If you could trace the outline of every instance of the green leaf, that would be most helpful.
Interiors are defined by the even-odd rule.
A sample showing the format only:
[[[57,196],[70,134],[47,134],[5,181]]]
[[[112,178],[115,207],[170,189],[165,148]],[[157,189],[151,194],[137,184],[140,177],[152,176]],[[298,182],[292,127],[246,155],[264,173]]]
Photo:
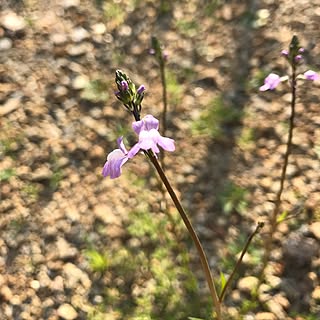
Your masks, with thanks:
[[[227,281],[226,280],[225,276],[221,271],[220,274],[220,287],[221,285],[220,289],[220,293],[222,292],[225,286]]]
[[[284,221],[288,215],[288,212],[287,211],[283,211],[277,219],[277,223],[280,223]]]

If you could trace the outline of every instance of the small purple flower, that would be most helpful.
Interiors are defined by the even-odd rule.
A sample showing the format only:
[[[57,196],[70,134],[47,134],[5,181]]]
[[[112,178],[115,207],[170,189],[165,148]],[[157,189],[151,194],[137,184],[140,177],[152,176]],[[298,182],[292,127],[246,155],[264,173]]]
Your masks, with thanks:
[[[309,70],[305,72],[304,75],[305,79],[314,81],[319,79],[320,78],[318,74],[316,72],[312,70]]]
[[[296,55],[294,59],[295,59],[296,62],[300,61],[301,59],[302,61],[302,55],[300,54],[298,55]]]
[[[260,91],[264,91],[271,90],[275,89],[277,87],[281,80],[279,76],[277,74],[271,73],[265,78],[264,83],[264,85],[259,88]]]
[[[134,131],[139,135],[139,141],[132,148],[127,154],[128,158],[134,157],[141,149],[146,151],[150,149],[156,154],[160,152],[158,145],[165,150],[170,151],[174,151],[175,149],[174,140],[166,137],[162,137],[158,131],[159,125],[159,121],[151,115],[146,115],[142,120],[134,122],[132,126]]]
[[[110,176],[111,179],[115,179],[121,175],[121,168],[128,160],[127,154],[128,154],[123,142],[123,137],[119,137],[117,141],[119,148],[114,150],[110,153],[108,154],[106,163],[105,164],[102,171],[102,175],[105,177]]]
[[[288,56],[289,53],[288,50],[282,50],[281,53],[281,55],[286,56]]]
[[[306,50],[302,47],[300,48],[299,48],[298,52],[300,53],[304,53],[305,51]]]
[[[145,90],[145,86],[143,85],[139,85],[141,86],[137,89],[137,92],[140,96]]]
[[[127,91],[129,87],[127,81],[123,80],[122,82],[121,80],[121,87],[122,91]]]

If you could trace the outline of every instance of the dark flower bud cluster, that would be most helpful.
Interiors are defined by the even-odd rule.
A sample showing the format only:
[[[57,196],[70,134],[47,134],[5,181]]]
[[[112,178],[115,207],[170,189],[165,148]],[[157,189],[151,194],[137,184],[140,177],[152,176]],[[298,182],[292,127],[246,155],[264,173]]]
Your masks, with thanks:
[[[144,97],[145,87],[143,84],[137,90],[135,84],[131,80],[124,72],[120,70],[116,70],[116,76],[115,80],[118,90],[115,94],[116,96],[130,112],[132,112],[136,119],[137,120],[141,119],[140,118],[141,104]]]
[[[289,50],[282,50],[281,54],[285,57],[290,64],[292,66],[296,66],[298,62],[302,61],[303,57],[303,52],[304,54],[305,50],[304,48],[300,46],[297,36],[293,36],[293,37],[289,46]]]

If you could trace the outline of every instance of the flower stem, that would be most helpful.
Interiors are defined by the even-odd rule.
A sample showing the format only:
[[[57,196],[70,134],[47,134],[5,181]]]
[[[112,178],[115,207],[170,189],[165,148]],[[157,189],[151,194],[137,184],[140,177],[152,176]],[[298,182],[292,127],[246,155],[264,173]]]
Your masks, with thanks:
[[[236,264],[223,289],[219,297],[219,301],[222,303],[224,299],[226,292],[232,281],[241,263],[244,256],[247,251],[250,244],[255,235],[263,228],[264,224],[263,222],[258,222],[258,223],[255,229],[248,238],[246,243]]]
[[[280,179],[280,186],[276,196],[274,209],[271,215],[270,220],[270,231],[266,240],[265,245],[265,253],[263,258],[262,269],[260,275],[260,281],[263,281],[264,276],[264,272],[268,263],[270,257],[274,235],[277,229],[278,223],[277,218],[280,213],[281,199],[284,188],[284,186],[289,159],[290,154],[291,154],[293,133],[295,116],[296,92],[296,87],[297,83],[296,78],[296,69],[295,64],[292,64],[291,85],[291,112],[289,122],[289,129],[283,163]]]
[[[218,296],[212,276],[207,258],[203,248],[199,239],[186,213],[176,195],[173,189],[157,159],[151,151],[148,151],[147,154],[158,173],[161,179],[172,199],[192,239],[197,249],[201,262],[203,270],[205,274],[206,280],[208,284],[215,309],[217,318],[217,320],[222,320],[221,309],[221,303]]]
[[[161,57],[160,66],[160,73],[162,88],[162,97],[163,103],[162,120],[162,124],[161,133],[164,137],[166,135],[167,125],[167,90],[166,86],[165,69],[165,62],[163,61],[163,57]]]

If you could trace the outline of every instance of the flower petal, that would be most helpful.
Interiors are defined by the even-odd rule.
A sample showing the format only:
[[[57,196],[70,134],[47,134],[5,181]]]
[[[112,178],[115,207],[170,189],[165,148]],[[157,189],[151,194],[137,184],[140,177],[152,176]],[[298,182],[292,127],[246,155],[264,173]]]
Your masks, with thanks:
[[[142,120],[138,121],[132,123],[132,127],[136,134],[139,135],[144,126],[144,124]]]
[[[144,124],[144,130],[145,130],[149,131],[153,129],[158,130],[159,126],[159,122],[156,118],[151,115],[147,115],[143,118]]]
[[[128,157],[119,149],[115,149],[107,156],[107,160],[104,166],[102,171],[102,175],[105,177],[110,176],[111,179],[118,178],[121,174],[121,169],[122,165],[128,161]]]
[[[258,89],[261,91],[272,90],[276,88],[280,82],[281,81],[280,77],[277,74],[271,73],[265,78],[264,83],[265,84]]]
[[[122,136],[117,139],[117,143],[119,147],[119,148],[123,153],[124,154],[126,155],[128,152],[126,149],[126,148],[123,142],[123,138]]]
[[[320,77],[316,72],[312,70],[309,70],[305,72],[304,75],[305,79],[314,81],[319,79]]]
[[[175,150],[175,147],[174,140],[170,138],[159,136],[157,142],[164,150],[169,151],[171,152]]]

